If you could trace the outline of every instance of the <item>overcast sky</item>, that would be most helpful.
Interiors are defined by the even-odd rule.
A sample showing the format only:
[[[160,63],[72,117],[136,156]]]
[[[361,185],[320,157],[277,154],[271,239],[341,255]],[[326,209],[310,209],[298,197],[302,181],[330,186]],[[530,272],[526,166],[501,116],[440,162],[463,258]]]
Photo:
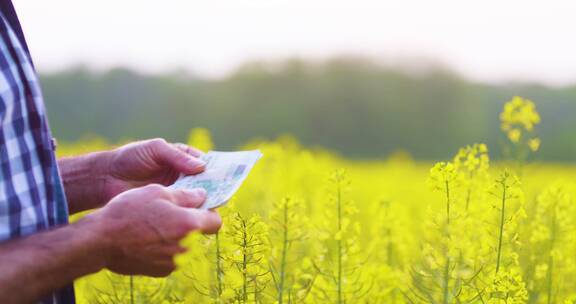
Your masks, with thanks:
[[[243,62],[253,59],[272,59],[297,56],[321,59],[338,54],[364,54],[393,61],[408,57],[433,58],[445,63],[470,78],[484,81],[527,80],[558,84],[576,83],[576,1],[540,0],[486,0],[478,1],[456,0],[382,0],[378,1],[360,0],[231,0],[227,1],[211,0],[202,1],[190,0],[13,0],[19,15],[36,64],[41,72],[58,70],[82,63],[101,70],[121,65],[147,72],[159,72],[184,69],[215,77],[225,75]]]

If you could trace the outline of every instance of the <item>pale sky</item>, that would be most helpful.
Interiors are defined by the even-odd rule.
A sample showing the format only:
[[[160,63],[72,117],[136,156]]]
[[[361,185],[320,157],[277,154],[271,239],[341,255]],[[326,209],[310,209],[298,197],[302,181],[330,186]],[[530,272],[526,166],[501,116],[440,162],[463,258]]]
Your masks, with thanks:
[[[43,73],[82,64],[101,70],[117,66],[129,67],[148,73],[185,70],[213,77],[224,76],[246,60],[259,59],[271,60],[295,56],[323,59],[340,54],[364,54],[394,63],[409,58],[431,58],[445,63],[470,78],[483,81],[526,80],[562,85],[576,82],[576,0],[486,0],[478,1],[456,0],[399,0],[395,1],[345,0],[153,0],[13,0],[19,15],[38,69]]]

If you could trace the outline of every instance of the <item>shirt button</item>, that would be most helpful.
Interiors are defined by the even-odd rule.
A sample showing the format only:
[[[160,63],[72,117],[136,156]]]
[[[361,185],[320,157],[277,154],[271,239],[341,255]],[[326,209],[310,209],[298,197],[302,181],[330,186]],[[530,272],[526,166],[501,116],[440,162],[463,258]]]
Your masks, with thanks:
[[[57,142],[56,138],[51,138],[51,146],[53,151],[56,151],[57,146]]]

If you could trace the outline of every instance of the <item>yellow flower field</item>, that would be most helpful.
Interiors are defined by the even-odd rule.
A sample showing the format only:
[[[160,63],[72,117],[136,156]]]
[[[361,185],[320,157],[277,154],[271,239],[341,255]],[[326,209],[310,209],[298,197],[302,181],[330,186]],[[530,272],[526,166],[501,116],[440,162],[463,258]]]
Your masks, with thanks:
[[[178,258],[179,270],[167,279],[153,279],[142,277],[125,277],[103,272],[76,281],[76,290],[79,303],[576,303],[576,212],[574,204],[576,167],[564,164],[531,163],[529,157],[539,149],[540,139],[534,135],[540,120],[534,104],[517,96],[506,105],[500,118],[502,131],[507,140],[505,147],[490,147],[473,143],[436,164],[413,161],[407,154],[399,153],[380,161],[350,161],[325,150],[304,148],[288,136],[269,142],[251,142],[241,149],[261,149],[264,155],[232,201],[219,210],[224,218],[224,228],[215,236],[191,235],[186,241],[190,251]],[[60,155],[78,154],[108,147],[104,141],[88,140],[59,146]],[[207,130],[192,130],[189,143],[204,150],[213,149]],[[506,161],[490,162],[490,155],[499,155],[504,152]]]

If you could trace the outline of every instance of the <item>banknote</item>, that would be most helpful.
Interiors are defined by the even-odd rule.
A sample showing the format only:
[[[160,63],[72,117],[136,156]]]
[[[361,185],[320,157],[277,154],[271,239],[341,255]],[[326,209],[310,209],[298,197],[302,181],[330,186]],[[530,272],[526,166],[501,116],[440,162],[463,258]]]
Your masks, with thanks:
[[[257,161],[262,157],[262,153],[257,149],[252,151],[223,152],[215,151],[209,151],[201,157],[206,163],[206,170],[198,175],[180,176],[176,182],[168,187],[172,189],[183,189],[204,188],[208,194],[205,203],[199,208],[204,209],[211,209],[219,207],[225,204],[239,188]]]

